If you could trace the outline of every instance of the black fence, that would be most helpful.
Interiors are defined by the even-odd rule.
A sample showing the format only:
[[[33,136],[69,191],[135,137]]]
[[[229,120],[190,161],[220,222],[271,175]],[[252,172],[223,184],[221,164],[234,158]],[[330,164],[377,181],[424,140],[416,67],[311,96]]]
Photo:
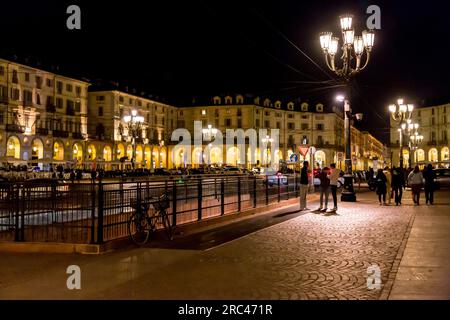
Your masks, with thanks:
[[[266,177],[238,175],[203,176],[192,178],[170,177],[166,179],[152,180],[101,182],[94,183],[62,183],[57,181],[8,183],[0,182],[0,241],[57,242],[82,243],[100,243],[128,236],[127,224],[130,216],[142,202],[165,193],[169,196],[170,206],[168,213],[173,226],[233,213],[297,197],[299,177],[294,175],[287,175]]]

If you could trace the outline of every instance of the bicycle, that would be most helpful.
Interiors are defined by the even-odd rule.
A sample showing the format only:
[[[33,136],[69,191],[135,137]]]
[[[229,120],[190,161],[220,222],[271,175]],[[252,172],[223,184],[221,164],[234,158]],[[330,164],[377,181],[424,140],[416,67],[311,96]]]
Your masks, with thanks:
[[[164,194],[159,197],[153,198],[151,202],[145,202],[138,206],[136,206],[136,209],[129,219],[128,224],[128,231],[131,239],[138,245],[143,245],[148,242],[152,233],[156,232],[157,226],[162,224],[165,230],[166,235],[170,241],[173,239],[172,229],[166,209],[167,210],[170,206],[168,196]],[[154,207],[155,211],[150,210],[150,204]]]

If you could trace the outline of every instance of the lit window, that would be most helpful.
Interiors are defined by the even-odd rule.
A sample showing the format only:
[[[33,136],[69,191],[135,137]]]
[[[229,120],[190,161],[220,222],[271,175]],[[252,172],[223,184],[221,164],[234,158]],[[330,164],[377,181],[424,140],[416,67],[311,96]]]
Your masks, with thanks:
[[[201,112],[202,115],[206,115],[206,111],[204,108]]]

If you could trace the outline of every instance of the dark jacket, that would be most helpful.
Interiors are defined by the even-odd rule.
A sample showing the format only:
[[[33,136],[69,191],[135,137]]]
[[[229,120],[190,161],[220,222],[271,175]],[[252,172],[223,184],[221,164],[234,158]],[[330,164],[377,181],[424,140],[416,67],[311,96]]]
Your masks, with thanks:
[[[425,181],[425,185],[428,186],[433,186],[436,178],[436,175],[434,171],[426,169],[425,171],[424,169],[423,176]]]
[[[404,174],[402,170],[393,170],[392,177],[392,183],[391,181],[392,188],[400,188],[404,186],[405,182],[404,178]]]
[[[300,180],[300,184],[304,185],[308,185],[308,174],[306,166],[305,168],[304,166],[301,170]]]
[[[376,178],[377,186],[376,192],[380,195],[385,194],[386,194],[387,190],[386,185],[387,179],[383,172],[382,174],[378,174]]]
[[[327,176],[327,172],[324,170],[321,171],[321,172],[316,175],[316,176],[320,181],[320,186],[323,188],[325,188],[329,187],[330,183],[330,179]]]

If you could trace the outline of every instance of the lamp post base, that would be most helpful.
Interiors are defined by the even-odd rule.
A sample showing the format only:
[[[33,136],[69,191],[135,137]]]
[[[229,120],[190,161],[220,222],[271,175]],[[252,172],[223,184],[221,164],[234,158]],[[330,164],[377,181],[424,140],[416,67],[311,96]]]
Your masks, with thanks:
[[[341,201],[344,202],[356,202],[356,195],[354,191],[353,184],[353,175],[345,175],[344,178],[344,186],[341,195]]]

